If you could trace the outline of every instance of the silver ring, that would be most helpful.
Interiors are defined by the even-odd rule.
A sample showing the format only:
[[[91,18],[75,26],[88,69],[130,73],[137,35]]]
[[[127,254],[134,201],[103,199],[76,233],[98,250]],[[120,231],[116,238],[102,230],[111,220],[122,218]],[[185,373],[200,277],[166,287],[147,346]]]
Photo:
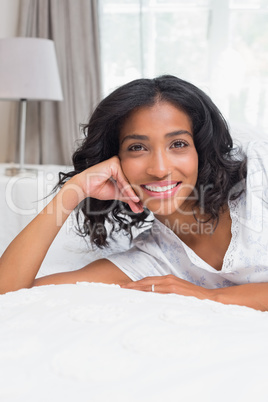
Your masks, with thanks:
[[[152,292],[156,291],[155,290],[154,288],[155,286],[156,285],[152,284]]]

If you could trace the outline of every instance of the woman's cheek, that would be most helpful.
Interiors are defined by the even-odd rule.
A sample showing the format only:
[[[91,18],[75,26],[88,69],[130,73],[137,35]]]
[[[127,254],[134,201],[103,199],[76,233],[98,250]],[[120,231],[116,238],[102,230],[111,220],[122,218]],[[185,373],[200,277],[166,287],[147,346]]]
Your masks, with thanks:
[[[131,176],[131,172],[133,172],[133,165],[134,167],[135,163],[132,158],[127,158],[125,157],[121,159],[121,166],[124,174],[128,177],[130,174]]]
[[[130,183],[131,177],[131,173],[130,162],[128,160],[122,159],[121,160],[121,167],[124,174]]]
[[[135,192],[140,192],[139,184],[140,184],[142,179],[144,175],[144,170],[141,161],[137,159],[131,158],[132,159],[122,160],[121,163],[122,170],[129,183],[131,184]]]

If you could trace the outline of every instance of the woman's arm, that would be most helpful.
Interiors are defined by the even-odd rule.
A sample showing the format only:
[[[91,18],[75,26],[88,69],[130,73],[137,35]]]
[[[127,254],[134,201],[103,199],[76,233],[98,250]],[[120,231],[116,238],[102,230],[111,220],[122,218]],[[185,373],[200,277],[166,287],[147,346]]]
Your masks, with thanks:
[[[192,296],[201,299],[206,299],[226,304],[231,304],[245,306],[264,311],[268,311],[268,283],[255,283],[239,285],[224,288],[208,289],[196,285],[172,275],[165,275],[167,276],[147,277],[138,281],[126,283],[121,286],[125,288],[146,291],[152,291],[152,285],[154,285],[154,291],[158,293],[173,293],[188,296]]]
[[[0,293],[4,293],[33,285],[34,279],[51,244],[65,221],[76,206],[86,197],[92,197],[100,199],[114,199],[126,201],[134,212],[140,212],[143,210],[139,203],[139,199],[130,186],[122,172],[119,159],[116,156],[110,159],[92,167],[70,179],[62,188],[54,198],[20,234],[13,240],[0,259]]]
[[[218,302],[225,304],[231,304],[245,306],[250,307],[254,309],[264,311],[268,311],[268,283],[264,282],[265,283],[254,283],[239,285],[234,286],[225,288],[213,289],[211,293],[212,297],[211,299]]]
[[[11,290],[16,290],[25,287],[30,287],[50,246],[58,232],[69,215],[79,202],[83,200],[83,195],[81,189],[70,180],[60,191],[41,213],[39,213],[36,218],[32,220],[26,228],[13,240],[0,259],[0,293],[4,293]]]
[[[122,285],[131,281],[131,279],[125,274],[115,265],[107,259],[99,259],[78,270],[69,272],[57,273],[39,278],[34,280],[33,286],[39,286],[53,284],[67,284],[86,281],[89,282],[99,282],[109,284],[117,284]]]

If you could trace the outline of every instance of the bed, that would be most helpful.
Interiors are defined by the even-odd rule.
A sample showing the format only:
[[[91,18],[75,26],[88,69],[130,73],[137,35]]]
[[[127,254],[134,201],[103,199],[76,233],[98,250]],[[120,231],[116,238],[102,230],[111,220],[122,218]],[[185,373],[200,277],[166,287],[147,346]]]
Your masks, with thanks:
[[[24,402],[71,401],[109,402],[192,401],[267,401],[268,313],[254,310],[246,307],[226,305],[210,301],[170,294],[165,295],[122,289],[117,285],[110,285],[82,282],[72,285],[52,285],[20,290],[0,296],[0,401]],[[73,215],[62,229],[40,269],[39,276],[55,272],[80,268],[90,261],[122,248],[128,248],[128,241],[121,236],[112,245],[110,250],[102,251],[90,249],[84,240],[73,232]],[[20,225],[24,226],[36,211],[26,217],[12,211],[6,197],[1,197],[1,252]],[[23,202],[20,190],[13,187],[13,205]],[[32,187],[38,184],[33,180],[27,191],[27,201]],[[20,184],[25,193],[26,182],[21,180]],[[5,180],[5,192],[10,181]],[[29,211],[29,205],[22,208]],[[42,180],[48,177],[47,171]]]

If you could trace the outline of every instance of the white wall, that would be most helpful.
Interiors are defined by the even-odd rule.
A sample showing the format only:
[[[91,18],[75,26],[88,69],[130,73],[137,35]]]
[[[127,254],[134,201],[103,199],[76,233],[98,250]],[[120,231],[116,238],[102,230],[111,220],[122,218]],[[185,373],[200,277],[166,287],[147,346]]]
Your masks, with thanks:
[[[0,0],[0,38],[8,37],[12,37],[16,36],[17,22],[18,21],[19,7],[20,0]],[[0,100],[0,162],[5,162],[6,160],[7,149],[9,136],[9,122],[11,118],[10,111],[11,102],[5,101]]]

